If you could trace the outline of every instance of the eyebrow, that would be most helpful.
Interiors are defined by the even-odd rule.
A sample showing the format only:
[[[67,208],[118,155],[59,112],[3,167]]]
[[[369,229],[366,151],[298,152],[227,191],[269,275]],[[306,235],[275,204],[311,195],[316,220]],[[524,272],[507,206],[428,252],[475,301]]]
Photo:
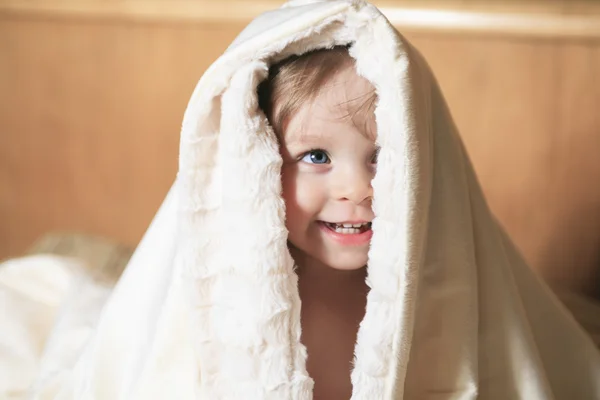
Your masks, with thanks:
[[[299,129],[292,132],[288,132],[286,138],[285,136],[285,141],[289,144],[293,144],[308,145],[316,143],[322,143],[328,140],[327,136],[321,133],[317,135],[309,133],[304,130]]]
[[[286,128],[282,135],[282,139],[289,144],[296,144],[307,145],[319,141],[327,140],[327,136],[321,131],[314,133],[314,129],[308,129],[309,123],[303,119],[302,121],[297,121],[297,123],[293,125],[288,123]]]

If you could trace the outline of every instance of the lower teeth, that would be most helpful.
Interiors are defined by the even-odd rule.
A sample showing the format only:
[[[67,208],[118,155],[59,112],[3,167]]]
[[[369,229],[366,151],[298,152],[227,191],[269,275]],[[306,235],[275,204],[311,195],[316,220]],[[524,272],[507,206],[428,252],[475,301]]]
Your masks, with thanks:
[[[335,230],[337,233],[348,234],[356,234],[360,233],[360,229],[354,228],[335,228]]]

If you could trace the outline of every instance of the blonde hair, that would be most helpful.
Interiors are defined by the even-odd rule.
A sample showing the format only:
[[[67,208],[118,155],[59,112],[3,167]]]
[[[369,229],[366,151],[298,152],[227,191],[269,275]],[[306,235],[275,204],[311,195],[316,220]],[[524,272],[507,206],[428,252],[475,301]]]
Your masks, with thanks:
[[[354,59],[348,54],[348,46],[337,46],[330,49],[320,49],[299,55],[289,57],[269,68],[268,78],[258,86],[258,98],[260,107],[267,117],[277,135],[281,135],[289,118],[304,104],[313,100],[318,94],[324,83],[336,73],[349,65],[354,65]],[[373,109],[376,99],[375,92],[357,109]]]

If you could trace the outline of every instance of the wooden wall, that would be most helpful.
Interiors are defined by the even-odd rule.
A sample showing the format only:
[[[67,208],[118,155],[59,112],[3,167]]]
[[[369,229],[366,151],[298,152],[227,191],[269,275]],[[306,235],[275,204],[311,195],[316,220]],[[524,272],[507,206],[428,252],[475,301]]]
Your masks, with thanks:
[[[39,236],[50,231],[75,231],[101,235],[134,246],[142,235],[176,173],[179,128],[186,103],[199,77],[255,14],[278,5],[281,1],[194,1],[0,0],[0,258],[19,255]],[[597,288],[600,253],[600,10],[593,2],[553,1],[498,2],[464,1],[397,1],[376,1],[395,25],[424,53],[438,77],[493,210],[533,267],[547,278],[586,292]]]

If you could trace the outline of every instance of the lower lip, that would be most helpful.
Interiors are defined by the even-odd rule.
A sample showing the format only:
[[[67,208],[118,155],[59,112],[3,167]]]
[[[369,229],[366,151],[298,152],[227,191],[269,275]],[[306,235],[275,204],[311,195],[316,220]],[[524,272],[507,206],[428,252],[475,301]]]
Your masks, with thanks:
[[[337,242],[343,245],[348,246],[354,246],[367,244],[371,239],[373,232],[371,228],[363,232],[356,234],[345,234],[339,233],[335,231],[330,228],[323,222],[319,222],[319,226],[322,231],[328,235]]]

